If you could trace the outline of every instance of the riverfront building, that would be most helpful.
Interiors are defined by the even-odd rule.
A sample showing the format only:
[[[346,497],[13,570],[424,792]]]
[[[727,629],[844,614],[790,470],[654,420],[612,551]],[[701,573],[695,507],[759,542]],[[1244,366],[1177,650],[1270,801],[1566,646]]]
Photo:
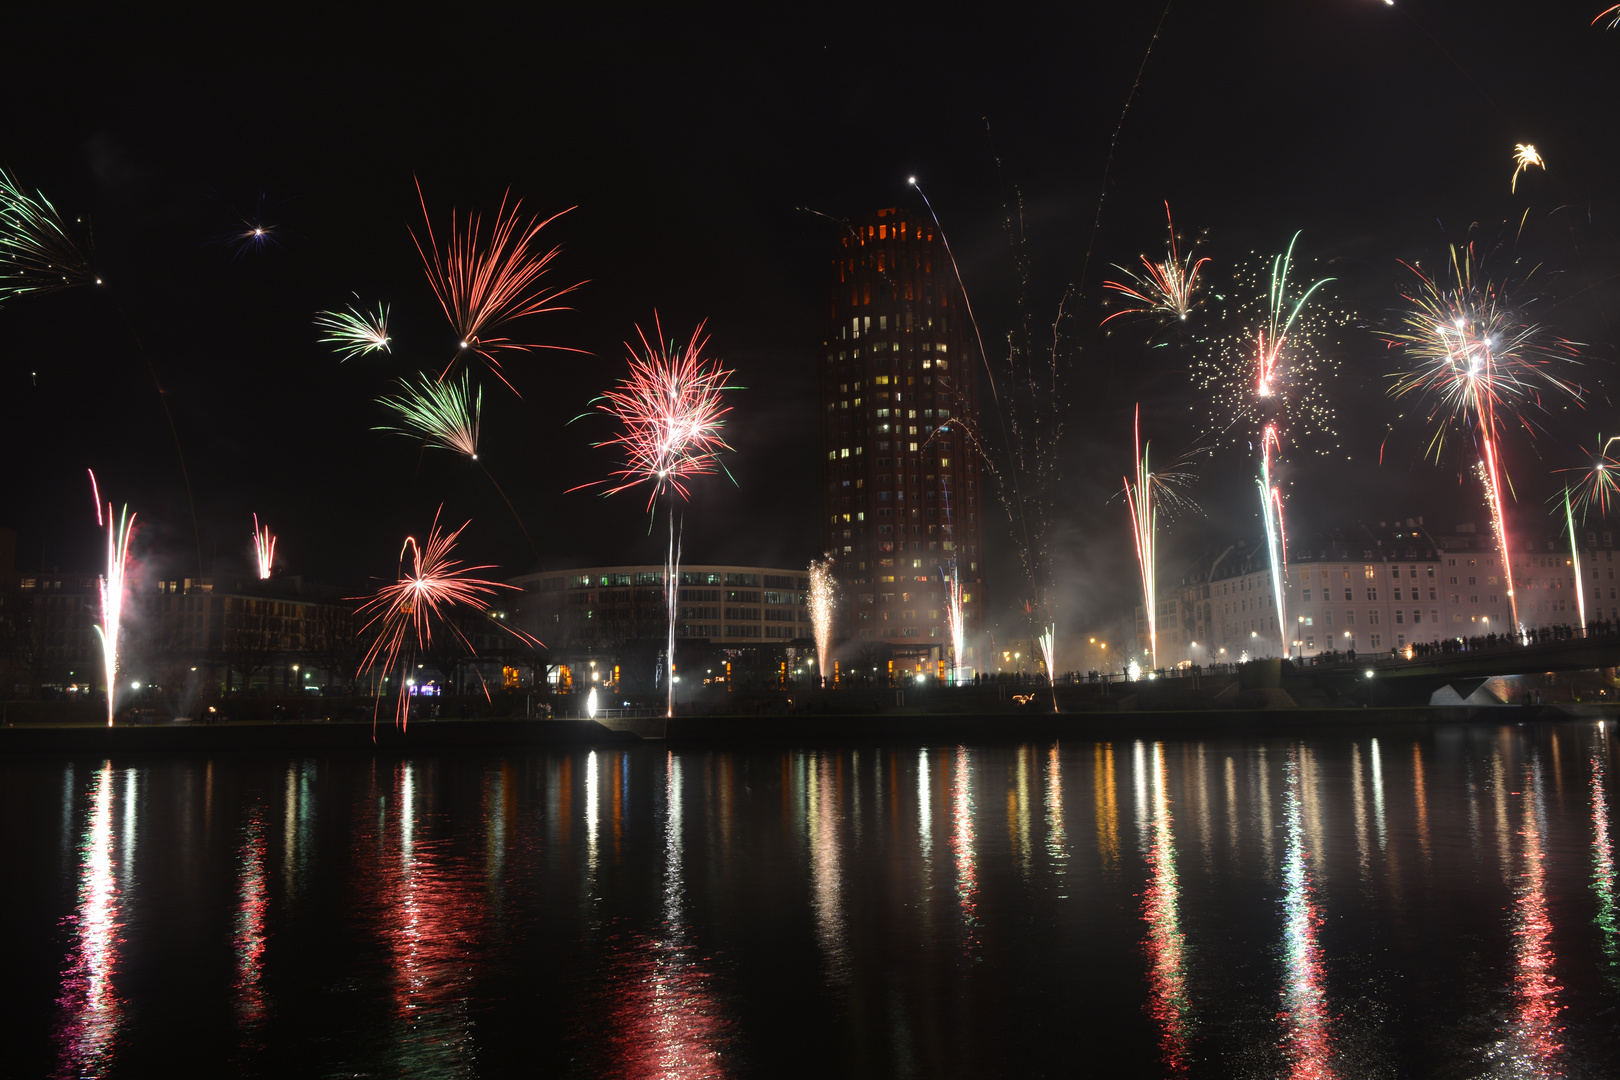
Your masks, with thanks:
[[[509,580],[523,591],[518,618],[524,630],[543,642],[548,661],[545,678],[558,690],[569,690],[595,671],[598,681],[622,684],[628,690],[646,691],[655,688],[662,671],[669,622],[663,565],[626,565],[581,568],[523,575]],[[802,665],[815,652],[807,600],[809,581],[804,569],[698,564],[680,567],[675,624],[677,672],[701,665],[707,677],[745,667],[751,672],[787,664]]]
[[[1513,632],[1513,610],[1499,552],[1490,533],[1465,523],[1448,533],[1431,532],[1419,518],[1346,528],[1290,542],[1282,612],[1277,607],[1267,550],[1264,544],[1233,544],[1189,574],[1169,600],[1161,600],[1158,633],[1160,666],[1282,655],[1304,658],[1329,652],[1388,653],[1422,642]],[[1515,538],[1512,573],[1520,629],[1578,625],[1581,619],[1574,558],[1566,535]],[[1586,620],[1620,619],[1620,581],[1615,581],[1614,533],[1601,527],[1581,531],[1580,581],[1586,592]],[[1139,649],[1146,649],[1146,623],[1138,611]]]
[[[823,546],[833,556],[842,598],[838,638],[860,648],[886,644],[897,668],[974,667],[984,608],[982,475],[979,462],[963,430],[978,425],[978,360],[948,256],[932,222],[907,210],[885,209],[854,224],[840,239],[830,266],[827,334],[820,366]],[[967,656],[952,659],[945,577],[954,571],[960,581]]]

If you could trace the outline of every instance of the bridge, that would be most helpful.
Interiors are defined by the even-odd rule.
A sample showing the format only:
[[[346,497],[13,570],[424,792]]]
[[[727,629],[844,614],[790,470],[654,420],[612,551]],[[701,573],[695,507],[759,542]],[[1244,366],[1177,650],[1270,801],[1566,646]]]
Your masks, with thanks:
[[[1441,651],[1411,658],[1383,655],[1300,667],[1283,685],[1302,679],[1335,696],[1369,697],[1381,703],[1427,703],[1434,692],[1451,685],[1465,698],[1479,683],[1492,678],[1604,669],[1620,666],[1620,627],[1602,625],[1589,628],[1587,634],[1522,645],[1509,641],[1489,646],[1478,644],[1479,638],[1457,646],[1458,651]]]

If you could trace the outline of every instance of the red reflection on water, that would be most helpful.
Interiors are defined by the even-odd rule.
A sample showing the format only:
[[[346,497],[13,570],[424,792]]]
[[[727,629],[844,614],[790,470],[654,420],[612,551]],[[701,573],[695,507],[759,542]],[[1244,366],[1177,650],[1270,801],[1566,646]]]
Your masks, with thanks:
[[[722,1050],[731,1037],[733,1024],[724,1014],[721,998],[711,987],[712,976],[703,960],[681,942],[678,934],[660,941],[628,934],[607,961],[612,987],[607,1019],[611,1034],[603,1049],[613,1064],[601,1074],[636,1080],[659,1078],[706,1080],[731,1076]]]
[[[398,766],[394,804],[399,807],[397,863],[385,845],[377,874],[369,876],[376,894],[372,900],[383,914],[377,923],[393,960],[395,1011],[405,1030],[397,1045],[407,1066],[425,1069],[454,1069],[471,1065],[470,983],[479,960],[478,933],[487,921],[486,893],[478,886],[480,875],[470,866],[456,865],[442,855],[446,840],[418,837],[420,826],[430,819],[431,807],[418,808],[415,765],[407,761]]]
[[[80,846],[80,875],[77,910],[66,922],[75,929],[74,942],[62,980],[62,991],[58,1001],[62,1014],[57,1032],[61,1051],[60,1076],[97,1076],[110,1066],[114,1040],[122,1019],[123,1005],[113,986],[122,916],[112,857],[113,771],[108,761],[97,776],[87,828]]]
[[[1179,923],[1179,882],[1175,860],[1173,823],[1166,786],[1166,768],[1162,744],[1155,744],[1151,816],[1151,840],[1147,855],[1149,879],[1143,894],[1143,917],[1150,928],[1144,945],[1150,962],[1148,1011],[1161,1027],[1160,1046],[1161,1060],[1169,1073],[1184,1073],[1188,1066],[1187,1053],[1190,1040],[1190,1013],[1185,966],[1186,939]]]
[[[972,943],[971,932],[977,921],[978,886],[973,815],[974,808],[971,786],[969,753],[964,747],[958,746],[954,766],[952,803],[953,827],[951,842],[957,873],[957,891],[963,920],[970,932],[969,942]]]
[[[262,981],[263,954],[266,946],[265,919],[268,903],[266,867],[266,842],[261,811],[256,806],[249,814],[244,830],[244,840],[239,852],[240,883],[233,937],[236,967],[233,989],[239,1022],[255,1026],[263,1020],[266,1010]]]
[[[1554,957],[1549,942],[1552,932],[1545,889],[1545,868],[1540,811],[1541,779],[1539,766],[1535,766],[1525,785],[1523,814],[1524,868],[1515,891],[1513,930],[1515,967],[1512,988],[1514,1005],[1507,1046],[1520,1075],[1539,1077],[1563,1075],[1559,1063],[1563,1055],[1562,1029],[1557,1022],[1561,1009],[1556,996],[1562,988],[1553,975]]]
[[[1334,1047],[1333,1016],[1328,1005],[1319,937],[1322,916],[1315,907],[1303,826],[1300,768],[1297,760],[1291,759],[1287,764],[1284,800],[1287,843],[1283,864],[1285,924],[1284,953],[1287,967],[1282,1006],[1278,1018],[1284,1026],[1284,1043],[1290,1062],[1289,1076],[1305,1080],[1322,1080],[1336,1076],[1330,1061]]]

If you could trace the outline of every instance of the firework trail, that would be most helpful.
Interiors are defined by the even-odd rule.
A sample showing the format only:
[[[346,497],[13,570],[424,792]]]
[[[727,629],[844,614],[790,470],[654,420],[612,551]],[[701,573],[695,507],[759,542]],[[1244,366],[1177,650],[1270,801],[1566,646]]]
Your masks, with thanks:
[[[1142,60],[1111,137],[1102,175],[1093,226],[1083,264],[1077,292],[1083,296],[1088,275],[1090,261],[1100,227],[1101,218],[1108,189],[1108,180],[1126,118],[1139,88],[1153,49],[1157,42],[1169,12],[1172,0],[1167,0],[1144,52]]]
[[[1282,493],[1271,477],[1274,455],[1280,459],[1282,450],[1281,425],[1288,412],[1290,383],[1285,366],[1285,348],[1307,302],[1317,290],[1335,278],[1318,279],[1296,298],[1290,297],[1289,276],[1294,261],[1293,252],[1299,235],[1296,231],[1284,253],[1273,258],[1267,297],[1266,317],[1256,333],[1254,394],[1259,412],[1270,417],[1261,430],[1259,490],[1271,569],[1272,587],[1282,655],[1288,654],[1285,596],[1287,568]]]
[[[259,580],[268,580],[271,576],[275,547],[275,538],[266,524],[262,527],[254,513],[254,540]]]
[[[1154,505],[1152,476],[1148,454],[1143,450],[1140,437],[1140,408],[1138,404],[1135,419],[1136,476],[1134,484],[1129,476],[1124,479],[1125,497],[1130,514],[1141,579],[1148,632],[1148,643],[1153,668],[1157,669],[1156,640],[1156,509]]]
[[[808,604],[817,649],[818,665],[818,677],[822,686],[829,685],[827,672],[831,646],[836,596],[836,580],[834,576],[832,555],[828,552],[821,560],[811,560],[808,573],[810,582]]]
[[[101,624],[94,627],[101,641],[107,685],[107,724],[112,727],[115,710],[116,680],[119,667],[119,645],[128,560],[129,541],[133,532],[135,517],[126,506],[115,521],[110,501],[106,506],[106,527],[108,531],[107,571],[99,577],[99,593],[101,612]],[[98,525],[101,517],[101,507],[98,499]],[[93,471],[90,479],[95,490]]]
[[[952,657],[950,681],[954,683],[960,680],[964,665],[965,639],[962,606],[962,592],[957,564],[953,561],[949,569],[942,566],[938,567],[945,593],[947,627],[952,646]]]
[[[1173,221],[1167,200],[1165,204],[1169,232],[1168,255],[1162,263],[1153,263],[1144,255],[1139,257],[1145,271],[1141,274],[1114,263],[1116,268],[1129,278],[1128,282],[1104,281],[1103,287],[1123,294],[1135,303],[1103,319],[1102,325],[1123,315],[1138,314],[1186,320],[1196,304],[1193,295],[1197,287],[1200,268],[1211,259],[1206,257],[1195,260],[1191,252],[1183,259],[1179,253]]]
[[[31,194],[23,189],[8,171],[0,168],[0,300],[30,293],[41,293],[88,284],[101,284],[90,267],[88,258],[71,235],[55,207],[38,190]]]
[[[1283,657],[1288,655],[1288,631],[1285,602],[1285,582],[1287,571],[1286,540],[1281,492],[1272,479],[1271,463],[1273,449],[1280,453],[1280,441],[1275,426],[1268,425],[1261,436],[1261,474],[1257,481],[1261,500],[1263,519],[1272,574],[1273,599],[1276,612]]]
[[[1588,624],[1586,614],[1585,595],[1586,585],[1581,571],[1580,550],[1575,527],[1574,517],[1569,490],[1567,486],[1563,489],[1563,499],[1566,522],[1571,547],[1573,576],[1574,576],[1581,630],[1584,636]]]
[[[1406,355],[1410,369],[1397,375],[1390,394],[1397,397],[1414,393],[1431,401],[1428,420],[1436,426],[1429,450],[1438,458],[1448,429],[1453,423],[1473,433],[1480,454],[1479,469],[1497,536],[1514,626],[1519,625],[1502,497],[1502,473],[1499,460],[1500,422],[1504,417],[1531,430],[1523,409],[1542,405],[1542,392],[1557,392],[1579,400],[1582,390],[1555,375],[1551,365],[1577,356],[1575,343],[1547,336],[1538,325],[1529,322],[1511,305],[1501,287],[1487,280],[1476,280],[1476,260],[1471,245],[1451,248],[1451,279],[1442,285],[1410,265],[1420,284],[1404,295],[1410,306],[1400,327],[1384,335]]]
[[[425,542],[419,544],[414,537],[407,536],[400,551],[398,582],[383,587],[356,610],[356,614],[370,616],[362,628],[362,634],[376,627],[376,635],[361,662],[359,672],[380,669],[385,677],[398,672],[401,683],[395,721],[403,731],[408,723],[410,688],[404,684],[405,674],[414,670],[414,658],[431,648],[435,631],[447,632],[473,655],[477,655],[471,641],[447,616],[457,606],[468,607],[479,613],[488,613],[489,597],[512,585],[475,578],[470,574],[493,566],[466,566],[452,557],[455,543],[470,521],[447,535],[442,531],[437,512]],[[528,641],[520,632],[508,629],[514,635]],[[377,695],[379,707],[386,687]]]
[[[1614,29],[1620,26],[1620,4],[1617,4],[1599,13],[1592,21],[1592,25],[1596,25],[1601,20],[1606,17],[1612,17],[1608,27],[1610,29]]]
[[[374,315],[351,305],[345,312],[320,311],[313,322],[327,334],[319,339],[321,343],[331,345],[340,358],[340,362],[376,351],[390,352],[390,339],[387,328],[388,306],[380,302]]]
[[[463,372],[460,381],[451,380],[439,381],[423,376],[419,386],[401,379],[399,395],[379,398],[378,403],[398,414],[400,426],[377,425],[373,430],[387,431],[424,439],[428,446],[441,448],[477,461],[479,426],[481,414],[481,389],[471,385],[469,373]]]
[[[1055,500],[1058,479],[1056,447],[1061,438],[1065,414],[1059,376],[1064,339],[1062,327],[1072,290],[1062,296],[1052,325],[1050,352],[1039,362],[1034,325],[1028,314],[1029,260],[1025,243],[1021,197],[1016,215],[1009,209],[1005,223],[1020,284],[1017,324],[1008,336],[1007,373],[1010,378],[1007,398],[1002,397],[960,270],[939,217],[914,176],[907,181],[917,191],[936,226],[960,290],[962,305],[974,334],[990,391],[1004,455],[999,465],[982,433],[966,417],[958,416],[934,433],[961,432],[989,476],[993,476],[1029,586],[1031,619],[1037,607],[1046,620],[1054,587],[1048,540],[1051,528],[1050,507]]]
[[[520,217],[521,199],[509,204],[505,196],[486,237],[481,216],[470,213],[460,221],[452,210],[447,243],[441,251],[419,184],[426,242],[412,233],[430,283],[459,340],[459,350],[440,374],[441,379],[471,353],[480,355],[498,379],[516,392],[501,370],[501,354],[564,347],[534,345],[495,335],[505,324],[530,316],[569,309],[555,302],[581,286],[583,282],[552,290],[538,284],[561,249],[542,250],[538,234],[566,210],[545,219]]]
[[[1582,448],[1583,453],[1588,453],[1592,460],[1588,466],[1578,469],[1556,470],[1560,472],[1577,472],[1583,474],[1575,490],[1574,507],[1581,512],[1583,522],[1588,512],[1595,509],[1601,518],[1607,518],[1620,488],[1620,460],[1610,455],[1609,450],[1613,444],[1620,441],[1620,437],[1610,437],[1606,441],[1600,432],[1597,441],[1600,448],[1594,455]]]
[[[1130,517],[1141,577],[1148,630],[1149,650],[1153,668],[1157,670],[1156,635],[1156,529],[1161,506],[1168,510],[1196,507],[1174,489],[1189,482],[1190,477],[1175,467],[1186,460],[1185,454],[1167,471],[1156,473],[1150,467],[1150,443],[1143,445],[1140,435],[1140,408],[1138,404],[1135,416],[1135,478],[1124,477],[1124,494]]]
[[[1510,186],[1510,191],[1516,194],[1516,183],[1518,175],[1531,166],[1537,167],[1545,170],[1545,164],[1533,145],[1529,144],[1515,144],[1514,158],[1516,167],[1512,175]]]
[[[626,458],[623,465],[609,474],[603,495],[610,495],[646,483],[649,487],[648,509],[652,512],[658,495],[669,497],[669,543],[665,574],[669,617],[666,663],[668,716],[673,716],[674,640],[676,622],[680,549],[673,504],[676,496],[689,501],[688,481],[723,469],[719,453],[731,449],[720,433],[729,406],[722,405],[722,391],[736,388],[726,384],[732,372],[701,353],[708,342],[701,322],[684,348],[665,342],[660,321],[655,312],[656,349],[637,326],[642,353],[630,346],[629,373],[619,386],[596,399],[597,408],[618,422],[622,433],[595,446],[620,446]]]

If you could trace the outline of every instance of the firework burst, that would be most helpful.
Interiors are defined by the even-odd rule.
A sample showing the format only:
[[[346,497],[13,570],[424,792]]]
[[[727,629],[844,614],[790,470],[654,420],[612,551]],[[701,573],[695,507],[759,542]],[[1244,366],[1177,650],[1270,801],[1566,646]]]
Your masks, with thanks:
[[[1104,281],[1103,287],[1123,294],[1132,303],[1102,320],[1104,324],[1123,315],[1134,314],[1148,315],[1185,321],[1196,305],[1195,296],[1200,268],[1210,260],[1206,257],[1195,260],[1191,251],[1185,258],[1181,257],[1167,200],[1165,204],[1169,236],[1167,257],[1163,262],[1154,263],[1144,255],[1139,257],[1143,267],[1142,273],[1114,264],[1128,278],[1128,282]]]
[[[1409,265],[1419,284],[1402,296],[1410,305],[1399,327],[1383,335],[1403,351],[1408,369],[1396,374],[1391,394],[1399,398],[1413,393],[1431,402],[1428,420],[1436,426],[1428,451],[1438,457],[1452,421],[1468,430],[1487,420],[1494,438],[1498,417],[1507,417],[1529,429],[1528,408],[1543,408],[1546,393],[1581,398],[1582,388],[1558,376],[1557,366],[1577,358],[1577,343],[1551,336],[1528,319],[1509,301],[1500,285],[1479,278],[1473,246],[1451,248],[1450,280],[1442,284]]]
[[[22,188],[8,171],[0,168],[0,299],[31,293],[40,293],[100,282],[91,269],[87,258],[52,204],[38,191],[31,194]]]
[[[458,352],[441,372],[441,379],[468,354],[480,355],[500,381],[516,392],[501,370],[501,354],[560,346],[541,346],[496,335],[505,324],[534,315],[567,309],[556,302],[584,282],[556,289],[543,288],[539,283],[561,248],[544,250],[539,238],[544,227],[568,210],[544,219],[520,217],[521,202],[504,197],[491,229],[486,233],[481,216],[470,213],[460,220],[452,211],[447,242],[441,251],[419,186],[424,218],[425,241],[412,233],[431,285],[459,340]]]
[[[612,494],[646,483],[649,487],[648,509],[666,490],[689,500],[688,480],[721,470],[719,453],[731,449],[721,435],[724,416],[732,410],[722,404],[722,391],[737,388],[726,384],[733,372],[701,354],[707,343],[701,323],[686,346],[651,346],[638,326],[637,331],[644,352],[638,356],[632,347],[629,376],[618,387],[597,398],[597,408],[615,419],[622,429],[618,436],[595,445],[621,447],[625,463],[610,474],[604,494]],[[663,342],[661,327],[655,316],[657,340]]]
[[[259,580],[265,580],[271,578],[276,539],[266,524],[262,526],[254,513],[254,542]]]
[[[1473,246],[1451,248],[1451,279],[1442,285],[1412,266],[1420,285],[1404,296],[1410,305],[1401,327],[1384,335],[1403,351],[1409,370],[1398,374],[1390,392],[1397,397],[1415,393],[1431,402],[1428,419],[1436,428],[1429,447],[1438,460],[1448,430],[1453,424],[1472,433],[1480,455],[1478,463],[1498,542],[1514,625],[1519,625],[1502,497],[1502,474],[1499,455],[1500,427],[1506,419],[1530,429],[1525,410],[1544,406],[1543,394],[1553,392],[1580,400],[1581,388],[1558,377],[1554,365],[1576,358],[1576,344],[1549,336],[1510,304],[1501,286],[1477,276]]]
[[[808,606],[816,644],[818,664],[818,676],[822,686],[828,685],[828,664],[832,641],[833,621],[836,599],[836,582],[833,572],[832,557],[830,553],[819,560],[812,560],[809,566],[809,584]]]
[[[428,446],[443,448],[477,461],[482,388],[471,385],[469,373],[463,372],[459,381],[449,380],[436,382],[424,375],[418,385],[401,380],[399,395],[379,398],[377,402],[398,414],[400,426],[377,426],[374,430],[395,432],[425,439]]]
[[[719,432],[730,408],[721,404],[731,371],[701,353],[707,342],[701,322],[684,349],[665,342],[660,323],[655,313],[655,331],[660,345],[655,349],[637,326],[643,354],[631,348],[630,373],[620,386],[597,399],[597,408],[620,422],[620,435],[596,445],[622,447],[626,463],[608,476],[604,496],[645,483],[649,486],[649,512],[659,494],[667,493],[671,504],[669,540],[665,577],[669,620],[666,658],[667,716],[673,716],[674,648],[680,555],[680,544],[673,511],[674,498],[689,499],[688,480],[720,470],[719,452],[730,449]]]
[[[1582,447],[1582,452],[1588,456],[1589,464],[1580,468],[1557,471],[1578,473],[1578,481],[1573,493],[1573,507],[1585,518],[1588,512],[1596,510],[1600,518],[1607,518],[1620,490],[1620,459],[1610,454],[1610,447],[1620,441],[1620,437],[1604,438],[1600,432],[1597,439],[1598,450],[1594,454]]]
[[[1354,312],[1324,303],[1317,289],[1331,279],[1319,279],[1301,295],[1287,282],[1290,273],[1308,264],[1292,255],[1292,244],[1288,256],[1250,256],[1235,268],[1230,280],[1218,286],[1211,283],[1206,324],[1197,329],[1190,376],[1198,403],[1190,407],[1204,442],[1248,446],[1269,421],[1280,424],[1294,447],[1323,456],[1340,453],[1336,391],[1342,371],[1338,344],[1344,332],[1358,317]]]
[[[1516,144],[1514,153],[1515,169],[1512,175],[1510,186],[1510,191],[1516,193],[1517,176],[1528,168],[1533,166],[1545,170],[1545,164],[1533,144]]]
[[[453,609],[462,606],[483,614],[489,610],[489,598],[512,586],[471,576],[474,572],[494,567],[486,565],[468,567],[452,557],[456,541],[470,522],[447,534],[442,531],[437,512],[425,542],[420,543],[413,537],[406,538],[400,552],[398,582],[383,587],[356,610],[357,615],[369,615],[361,633],[376,629],[374,638],[361,663],[359,671],[380,670],[384,676],[413,670],[413,658],[431,647],[435,633],[450,635],[474,655],[472,641],[448,618]],[[402,729],[407,725],[409,707],[409,687],[400,685],[396,721]]]
[[[1601,20],[1607,17],[1611,19],[1608,26],[1609,29],[1614,29],[1620,26],[1620,4],[1617,4],[1599,13],[1592,21],[1592,25],[1596,25]]]
[[[314,321],[316,326],[327,333],[319,339],[321,343],[331,345],[342,361],[377,351],[390,351],[390,339],[387,327],[388,307],[379,301],[375,315],[353,306],[342,312],[324,311],[318,313]]]

